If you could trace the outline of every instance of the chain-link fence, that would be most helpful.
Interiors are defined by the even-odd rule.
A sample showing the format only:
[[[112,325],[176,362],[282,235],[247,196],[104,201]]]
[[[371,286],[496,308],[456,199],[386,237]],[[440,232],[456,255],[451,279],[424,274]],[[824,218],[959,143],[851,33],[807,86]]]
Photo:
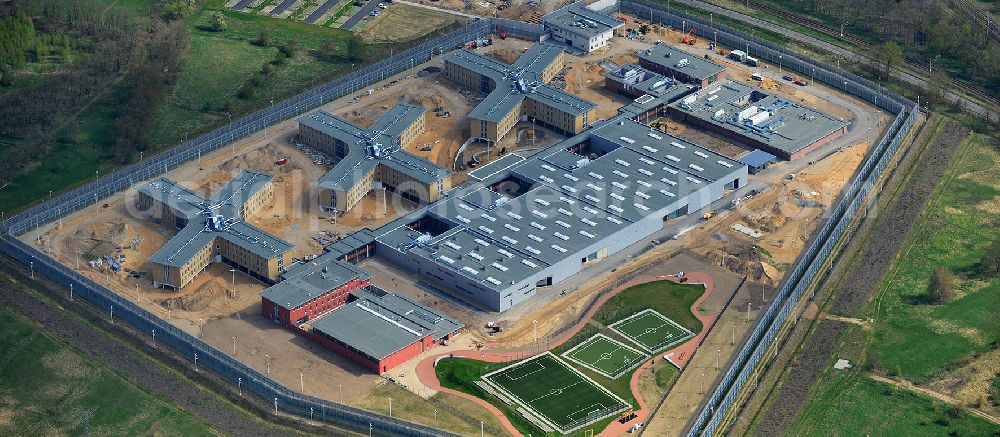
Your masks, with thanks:
[[[314,108],[404,71],[492,32],[496,25],[490,19],[477,21],[433,40],[421,44],[249,115],[157,155],[104,176],[17,214],[2,223],[3,238],[0,242],[0,251],[28,266],[35,273],[43,275],[71,291],[76,298],[82,298],[113,316],[116,322],[125,323],[146,334],[157,347],[168,347],[196,362],[200,368],[210,369],[245,392],[256,395],[276,405],[277,411],[311,417],[362,433],[371,432],[381,435],[408,435],[429,436],[450,435],[444,431],[294,392],[198,338],[183,331],[95,281],[67,267],[16,237],[102,200],[139,182],[156,177],[231,143]]]
[[[834,208],[830,218],[820,230],[794,268],[788,273],[784,284],[726,370],[719,382],[688,429],[688,435],[713,435],[754,369],[759,363],[778,332],[857,212],[863,208],[870,199],[870,190],[916,120],[917,109],[913,103],[869,80],[799,55],[731,28],[691,15],[639,0],[625,0],[619,3],[620,10],[651,21],[685,31],[696,25],[700,35],[723,45],[744,50],[750,55],[778,64],[784,69],[796,71],[813,82],[818,81],[857,97],[896,115],[886,134],[871,151]]]

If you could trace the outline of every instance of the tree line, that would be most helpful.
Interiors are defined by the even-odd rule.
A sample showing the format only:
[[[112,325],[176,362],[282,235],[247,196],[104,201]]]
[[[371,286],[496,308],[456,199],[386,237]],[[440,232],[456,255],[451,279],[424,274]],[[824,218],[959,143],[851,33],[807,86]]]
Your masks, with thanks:
[[[804,12],[833,26],[844,25],[845,31],[857,35],[877,44],[893,40],[900,45],[906,57],[927,64],[933,63],[933,69],[947,69],[954,76],[979,85],[997,95],[1000,91],[1000,35],[987,32],[985,26],[974,18],[958,10],[949,9],[949,3],[935,0],[781,0],[768,0],[779,6],[793,11]]]
[[[80,127],[76,117],[80,109],[99,100],[108,102],[115,111],[114,136],[106,146],[118,163],[127,162],[151,126],[152,120],[168,88],[176,78],[178,61],[187,47],[187,31],[179,21],[175,24],[151,15],[137,13],[96,0],[17,0],[0,4],[0,66],[0,71],[8,73],[4,82],[13,81],[8,91],[0,94],[0,141],[6,146],[0,156],[0,182],[5,183],[29,170],[54,147],[78,147]],[[35,76],[33,81],[19,83],[17,78],[30,58],[54,53],[62,55],[63,65],[50,73]]]

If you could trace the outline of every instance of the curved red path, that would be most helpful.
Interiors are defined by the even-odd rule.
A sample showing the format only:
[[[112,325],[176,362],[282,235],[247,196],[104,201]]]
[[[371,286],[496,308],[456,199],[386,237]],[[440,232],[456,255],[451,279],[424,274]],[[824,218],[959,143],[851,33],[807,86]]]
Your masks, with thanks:
[[[460,396],[482,406],[495,415],[512,435],[521,435],[502,412],[487,401],[462,392],[441,386],[433,366],[437,359],[444,356],[466,357],[491,362],[509,361],[512,353],[521,353],[527,356],[545,351],[530,350],[521,348],[493,351],[463,350],[437,354],[426,357],[418,363],[415,370],[417,376],[423,384],[432,389]],[[701,284],[705,286],[705,291],[691,307],[692,312],[702,323],[702,329],[696,336],[668,352],[665,356],[671,357],[671,362],[678,367],[683,367],[698,344],[718,317],[702,315],[696,308],[710,295],[714,287],[714,282],[710,276],[701,272],[689,272],[685,274],[686,284]],[[668,276],[635,279],[624,284],[601,297],[571,328],[549,343],[552,349],[557,347],[579,332],[607,300],[630,287],[654,281],[667,280],[681,284],[680,278]],[[613,421],[600,435],[624,435],[632,424],[644,421],[649,413],[649,407],[641,395],[638,385],[639,375],[653,364],[651,360],[641,365],[632,375],[629,385],[640,408],[634,411],[638,418],[625,424]]]

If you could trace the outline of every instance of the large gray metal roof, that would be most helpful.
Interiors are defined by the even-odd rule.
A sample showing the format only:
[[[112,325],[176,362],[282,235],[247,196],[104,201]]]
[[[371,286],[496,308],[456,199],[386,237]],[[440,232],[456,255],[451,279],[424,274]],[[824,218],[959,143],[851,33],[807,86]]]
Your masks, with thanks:
[[[354,300],[322,317],[310,322],[313,331],[342,343],[368,357],[379,360],[383,359],[425,337],[430,334],[434,340],[438,340],[461,329],[464,325],[457,321],[443,316],[434,311],[399,294],[391,293],[382,296],[363,290],[353,293]]]
[[[556,11],[543,17],[546,25],[556,26],[567,31],[589,37],[596,36],[604,33],[625,26],[624,22],[614,17],[598,12],[587,9],[587,7],[571,7]]]
[[[208,200],[166,178],[160,178],[142,186],[139,191],[165,204],[188,221],[187,225],[151,256],[150,262],[176,267],[184,266],[197,253],[216,238],[223,238],[261,257],[270,259],[291,249],[294,246],[244,221],[244,204],[272,179],[271,175],[247,170],[243,170]],[[213,223],[212,215],[220,215],[221,223]]]
[[[720,127],[734,133],[766,144],[776,149],[792,154],[846,126],[848,123],[835,117],[777,96],[770,95],[758,89],[732,81],[726,81],[718,85],[707,88],[673,103],[670,106],[684,113]]]
[[[582,114],[596,107],[595,104],[555,87],[542,83],[541,72],[562,53],[562,47],[547,44],[535,44],[512,65],[507,65],[470,50],[459,50],[445,55],[445,61],[476,72],[493,80],[496,87],[468,114],[468,118],[497,122],[517,107],[526,98],[532,99],[540,103],[573,115]]]
[[[357,278],[364,280],[372,277],[369,273],[350,263],[338,261],[335,253],[329,252],[313,260],[295,264],[282,274],[280,282],[262,291],[261,296],[289,310],[297,308],[321,294],[325,293]]]
[[[318,182],[321,186],[343,190],[348,190],[373,170],[379,164],[385,164],[421,182],[431,183],[450,174],[448,170],[422,158],[413,155],[399,148],[400,136],[406,128],[423,115],[425,111],[422,107],[400,103],[396,103],[368,129],[364,129],[348,121],[322,110],[315,111],[299,118],[299,123],[317,130],[347,144],[347,154]]]
[[[650,215],[676,210],[677,205],[686,204],[685,196],[703,188],[709,183],[742,169],[743,165],[691,143],[633,121],[623,115],[596,125],[588,131],[564,141],[465,187],[454,190],[448,198],[375,231],[378,241],[407,253],[432,260],[438,265],[479,282],[486,287],[499,290],[524,279],[610,235],[624,226]],[[457,226],[446,232],[428,239],[404,224],[421,214],[430,214]],[[512,174],[532,185],[513,199],[487,188]],[[604,153],[592,159],[566,149],[587,142]]]
[[[698,57],[698,56],[676,48],[668,44],[662,42],[658,42],[649,48],[638,53],[639,58],[662,66],[668,69],[683,73],[697,80],[705,80],[717,75],[725,70],[724,66],[709,60]]]

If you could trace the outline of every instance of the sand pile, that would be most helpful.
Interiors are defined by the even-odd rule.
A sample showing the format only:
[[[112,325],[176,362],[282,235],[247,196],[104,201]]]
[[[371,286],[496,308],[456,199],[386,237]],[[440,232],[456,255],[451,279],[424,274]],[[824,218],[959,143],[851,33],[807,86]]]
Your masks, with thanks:
[[[711,250],[704,255],[707,261],[723,267],[739,275],[749,275],[752,279],[769,283],[776,283],[779,274],[776,268],[769,264],[770,258],[766,253],[755,245],[749,244],[737,240],[723,248]]]
[[[238,156],[223,163],[219,168],[227,173],[234,174],[243,169],[248,169],[273,174],[288,174],[295,170],[302,170],[301,166],[288,156],[274,143],[270,143],[265,146],[253,151]],[[287,163],[283,165],[276,164],[279,159],[290,159]]]
[[[747,214],[744,218],[747,223],[750,227],[755,228],[767,233],[773,232],[785,224],[787,220],[782,207],[780,203],[775,203],[770,210],[754,210]]]
[[[162,299],[161,303],[165,308],[172,309],[180,309],[190,311],[198,311],[206,309],[213,303],[221,298],[227,298],[227,294],[231,289],[231,285],[221,278],[212,278],[191,294],[174,298]]]

